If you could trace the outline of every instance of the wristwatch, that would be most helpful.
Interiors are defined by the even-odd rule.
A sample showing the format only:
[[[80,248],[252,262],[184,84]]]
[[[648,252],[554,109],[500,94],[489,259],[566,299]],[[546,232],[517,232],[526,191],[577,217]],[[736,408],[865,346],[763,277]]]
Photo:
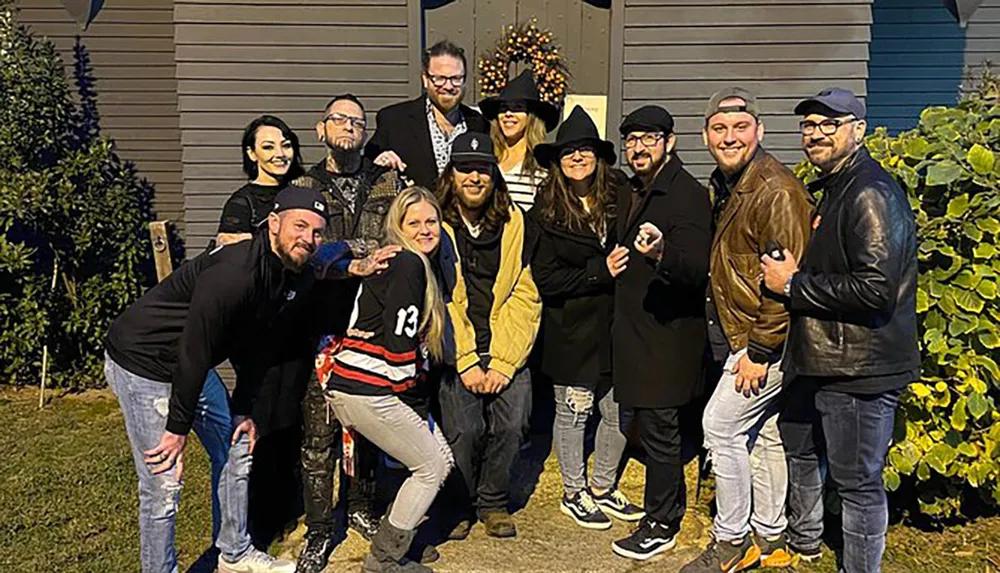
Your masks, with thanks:
[[[795,273],[792,273],[789,277],[785,284],[783,288],[783,296],[790,298],[791,294],[792,281]]]

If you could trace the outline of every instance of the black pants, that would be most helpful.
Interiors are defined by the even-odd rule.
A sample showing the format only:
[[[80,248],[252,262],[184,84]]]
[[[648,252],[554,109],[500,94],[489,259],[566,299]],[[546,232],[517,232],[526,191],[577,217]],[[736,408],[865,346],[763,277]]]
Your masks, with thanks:
[[[686,491],[681,450],[680,417],[680,408],[635,408],[635,416],[639,426],[640,440],[646,454],[645,499],[645,511],[650,518],[661,524],[671,527],[679,527],[686,510]]]
[[[310,532],[331,533],[334,525],[333,488],[335,471],[340,452],[342,427],[327,407],[322,389],[315,378],[310,381],[302,404],[303,416],[302,471],[306,524]],[[355,478],[341,480],[341,494],[346,488],[347,511],[367,510],[373,511],[375,500],[375,475],[378,462],[378,449],[358,434],[354,450],[355,460]]]
[[[467,511],[475,507],[481,513],[492,510],[506,510],[509,497],[510,474],[527,428],[530,413],[531,395],[530,373],[523,368],[503,391],[495,395],[474,394],[466,389],[455,372],[445,375],[441,381],[438,394],[441,428],[453,452],[458,479],[452,480],[452,488],[458,488],[450,502],[460,511]]]
[[[280,534],[286,524],[301,515],[303,508],[301,485],[302,481],[299,475],[301,432],[299,425],[275,430],[258,439],[253,454],[253,463],[249,479],[249,513],[248,517],[250,534],[255,543],[266,547]]]

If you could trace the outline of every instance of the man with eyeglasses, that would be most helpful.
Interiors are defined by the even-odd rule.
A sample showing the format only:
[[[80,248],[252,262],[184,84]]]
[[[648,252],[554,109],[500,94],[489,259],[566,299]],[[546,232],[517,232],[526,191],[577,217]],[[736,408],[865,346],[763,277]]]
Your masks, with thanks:
[[[820,558],[820,540],[823,529],[823,483],[819,457],[825,457],[828,474],[842,501],[843,552],[841,569],[848,573],[880,572],[888,515],[882,474],[900,392],[919,376],[916,311],[917,267],[915,221],[905,193],[863,146],[866,106],[848,89],[830,88],[797,104],[804,152],[821,176],[809,184],[810,191],[823,193],[812,223],[812,234],[801,262],[786,249],[783,262],[766,255],[761,259],[766,287],[784,298],[790,310],[790,322],[782,368],[786,375],[795,377],[786,389],[787,404],[778,421],[789,467],[788,530],[790,545],[805,558]]]
[[[407,180],[413,184],[433,189],[449,160],[451,146],[458,136],[468,131],[489,134],[489,125],[480,113],[462,103],[469,79],[464,50],[448,40],[442,40],[425,51],[422,57],[422,81],[425,93],[416,99],[392,105],[379,111],[376,117],[376,130],[364,153],[378,165],[393,168],[401,172]]]
[[[322,117],[316,125],[317,138],[326,145],[326,157],[293,183],[298,186],[321,191],[330,208],[324,236],[327,241],[346,241],[360,257],[375,250],[385,235],[384,221],[390,205],[403,183],[392,168],[378,166],[361,153],[366,127],[365,110],[360,100],[352,94],[334,96],[326,106]],[[302,573],[317,572],[324,568],[334,547],[334,524],[333,491],[335,467],[342,429],[339,423],[329,415],[322,389],[314,374],[308,382],[301,405],[304,431],[301,454],[307,533],[307,543],[299,559],[297,570]],[[377,530],[378,517],[375,513],[375,474],[378,462],[378,449],[360,435],[354,435],[352,456],[340,485],[345,493],[348,525],[368,540]],[[343,332],[355,299],[353,293],[333,292],[332,288],[343,288],[330,282],[330,292],[315,297],[325,305],[318,309],[327,334]],[[305,365],[312,371],[312,356]]]
[[[516,526],[508,510],[511,471],[527,427],[531,401],[531,378],[526,364],[541,322],[541,300],[529,266],[531,252],[523,212],[512,203],[499,170],[489,134],[467,133],[455,139],[448,164],[437,189],[444,221],[443,228],[456,246],[460,260],[458,280],[447,304],[454,332],[455,357],[440,381],[438,396],[441,428],[452,450],[456,464],[447,498],[453,518],[449,539],[465,539],[476,519],[484,522],[487,536],[502,538],[516,537]]]
[[[629,165],[635,174],[632,193],[618,194],[617,245],[606,260],[610,273],[616,279],[614,317],[612,326],[613,380],[616,401],[633,409],[640,428],[640,440],[646,452],[645,518],[631,535],[612,543],[615,554],[643,561],[674,546],[686,505],[685,486],[681,451],[680,410],[693,399],[702,377],[702,360],[706,343],[705,300],[711,238],[711,208],[708,192],[684,167],[675,150],[674,120],[667,110],[657,106],[643,106],[628,115],[620,127]]]

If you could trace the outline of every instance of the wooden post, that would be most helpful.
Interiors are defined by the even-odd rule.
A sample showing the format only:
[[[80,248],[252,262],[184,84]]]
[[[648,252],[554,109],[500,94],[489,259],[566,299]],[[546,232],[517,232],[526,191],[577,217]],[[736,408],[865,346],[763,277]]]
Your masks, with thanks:
[[[168,221],[157,221],[149,223],[150,235],[157,275],[158,282],[162,282],[172,271],[172,265],[169,241],[168,228]]]
[[[39,407],[40,409],[44,407],[44,394],[48,372],[48,345],[46,342],[43,346],[42,371],[39,392]],[[54,291],[57,283],[59,268],[59,263],[58,256],[55,256],[53,263],[53,276],[50,288],[50,291]]]

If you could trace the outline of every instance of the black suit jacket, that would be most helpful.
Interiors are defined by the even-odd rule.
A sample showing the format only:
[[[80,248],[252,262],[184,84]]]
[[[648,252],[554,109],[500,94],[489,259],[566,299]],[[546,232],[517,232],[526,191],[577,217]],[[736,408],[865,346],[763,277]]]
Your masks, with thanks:
[[[673,156],[639,198],[640,204],[636,213],[630,218],[631,197],[629,193],[620,193],[618,200],[617,242],[631,250],[626,270],[616,277],[614,315],[612,329],[613,353],[613,376],[616,400],[628,406],[652,408],[678,407],[688,403],[699,389],[702,371],[702,360],[707,338],[704,299],[707,287],[711,238],[711,205],[707,189],[685,170],[679,157]],[[664,254],[661,262],[641,256],[633,246],[641,223],[649,221],[664,233]]]
[[[394,104],[380,110],[376,116],[376,132],[365,147],[365,155],[373,160],[384,151],[390,150],[396,152],[407,166],[404,175],[416,184],[433,190],[438,176],[426,111],[426,94],[415,99]],[[480,113],[461,103],[460,109],[469,130],[489,134],[489,124]]]

